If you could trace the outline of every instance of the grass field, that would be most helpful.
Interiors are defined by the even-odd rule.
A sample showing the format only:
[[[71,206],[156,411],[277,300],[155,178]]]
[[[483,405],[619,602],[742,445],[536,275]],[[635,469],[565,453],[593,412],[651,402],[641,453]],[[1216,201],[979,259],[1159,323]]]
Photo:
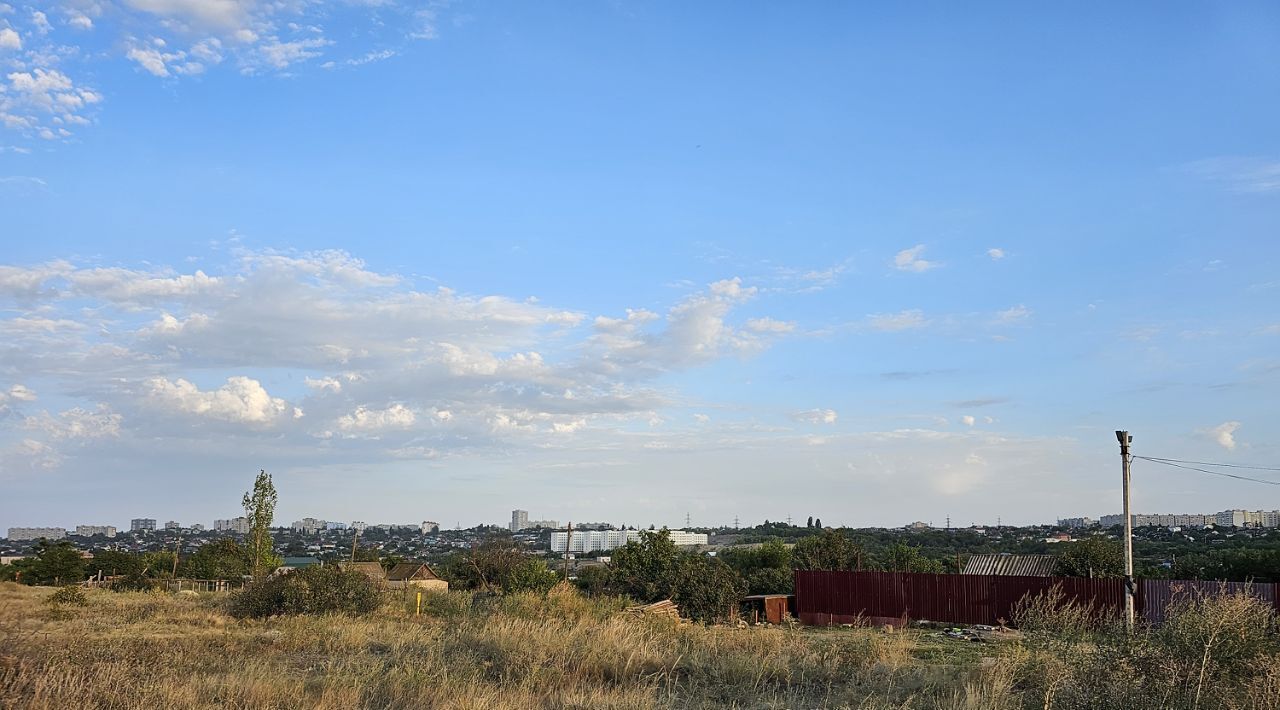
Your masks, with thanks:
[[[48,603],[53,589],[0,584],[0,708],[206,708],[523,708],[926,708],[1225,707],[1257,710],[1280,707],[1280,671],[1267,628],[1228,648],[1213,641],[1206,661],[1200,625],[1183,634],[1189,646],[1176,654],[1159,645],[1154,634],[1117,644],[1087,635],[1030,636],[1026,643],[978,644],[940,638],[929,632],[840,629],[707,627],[625,615],[614,600],[588,600],[571,591],[555,591],[546,598],[523,595],[478,600],[463,592],[430,597],[423,616],[413,616],[411,600],[394,598],[375,615],[235,620],[224,611],[224,597],[89,591],[84,605]],[[1220,620],[1218,635],[1227,638],[1258,619],[1241,614]]]

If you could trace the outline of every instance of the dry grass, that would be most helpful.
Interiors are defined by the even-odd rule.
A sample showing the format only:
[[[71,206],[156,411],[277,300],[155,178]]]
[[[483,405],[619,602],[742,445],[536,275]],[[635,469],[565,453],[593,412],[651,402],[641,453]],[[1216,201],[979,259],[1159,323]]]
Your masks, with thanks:
[[[1150,654],[1119,659],[1110,648],[1092,642],[1067,654],[1047,654],[1033,646],[967,644],[907,630],[706,627],[618,614],[618,601],[585,599],[571,590],[557,589],[545,598],[529,595],[489,598],[459,592],[427,598],[429,614],[415,618],[411,598],[392,598],[380,612],[366,617],[294,617],[242,622],[226,615],[221,597],[89,591],[85,607],[43,603],[53,590],[0,583],[0,708],[141,707],[324,708],[822,708],[973,710],[981,708],[1084,707],[1086,699],[1120,699],[1107,689],[1117,673],[1147,674],[1140,661]],[[1202,693],[1203,707],[1263,708],[1280,699],[1280,671],[1271,655],[1234,659],[1248,668],[1225,703],[1223,673],[1213,675],[1213,687]],[[1183,707],[1175,697],[1162,707]]]

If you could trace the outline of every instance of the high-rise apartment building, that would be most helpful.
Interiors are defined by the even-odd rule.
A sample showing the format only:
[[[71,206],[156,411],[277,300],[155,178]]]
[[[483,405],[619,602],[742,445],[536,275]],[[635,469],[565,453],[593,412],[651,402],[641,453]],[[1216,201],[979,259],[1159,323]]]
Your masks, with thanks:
[[[516,509],[512,511],[511,517],[510,530],[514,533],[529,527],[528,511]]]
[[[74,535],[79,536],[87,537],[95,535],[103,535],[109,538],[115,538],[118,529],[114,526],[88,525],[77,525],[74,531]]]
[[[51,539],[63,539],[66,535],[66,529],[58,527],[12,527],[8,529],[8,539],[11,541],[22,541],[37,540],[42,538]]]
[[[250,526],[248,518],[243,516],[230,519],[220,519],[214,521],[214,531],[233,532],[241,534],[248,534]]]
[[[423,521],[420,526],[420,533],[424,535],[429,534],[438,533],[440,529],[439,523],[432,521]]]
[[[132,519],[130,529],[133,532],[148,531],[152,531],[156,530],[157,521],[154,519],[147,519]]]

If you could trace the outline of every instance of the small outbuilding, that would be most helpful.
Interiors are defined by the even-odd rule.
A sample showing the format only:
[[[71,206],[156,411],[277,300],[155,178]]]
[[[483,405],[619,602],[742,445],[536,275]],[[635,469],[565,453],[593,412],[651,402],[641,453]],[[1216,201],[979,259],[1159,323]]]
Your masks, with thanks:
[[[744,597],[742,601],[748,618],[753,623],[759,623],[782,624],[786,618],[795,616],[795,596],[783,594],[763,594]]]
[[[1057,562],[1057,557],[1053,555],[1021,554],[977,554],[969,557],[961,573],[967,575],[1030,576],[1045,577],[1052,576]]]
[[[391,588],[406,588],[411,587],[426,590],[448,591],[448,582],[440,578],[427,564],[418,562],[403,562],[395,565],[386,575],[387,585]]]

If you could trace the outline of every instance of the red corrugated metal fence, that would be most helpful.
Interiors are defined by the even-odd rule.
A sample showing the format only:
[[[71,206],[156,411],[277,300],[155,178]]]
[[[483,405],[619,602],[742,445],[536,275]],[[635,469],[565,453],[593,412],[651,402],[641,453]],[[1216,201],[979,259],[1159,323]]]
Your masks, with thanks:
[[[1120,614],[1124,604],[1123,580],[1117,578],[1095,579],[1068,577],[1044,577],[863,572],[795,571],[795,584],[797,615],[802,623],[817,625],[853,623],[861,617],[902,618],[972,624],[995,624],[1012,620],[1013,607],[1023,596],[1044,592],[1059,584],[1067,598],[1089,604],[1107,613]],[[1183,582],[1167,580],[1144,580],[1138,585],[1136,602],[1137,612],[1153,624],[1163,621],[1166,608],[1171,601],[1194,590],[1213,595],[1221,588],[1217,582]],[[1280,601],[1275,584],[1247,584],[1250,593],[1275,604]],[[1229,594],[1242,591],[1247,585],[1234,582],[1224,587]]]

